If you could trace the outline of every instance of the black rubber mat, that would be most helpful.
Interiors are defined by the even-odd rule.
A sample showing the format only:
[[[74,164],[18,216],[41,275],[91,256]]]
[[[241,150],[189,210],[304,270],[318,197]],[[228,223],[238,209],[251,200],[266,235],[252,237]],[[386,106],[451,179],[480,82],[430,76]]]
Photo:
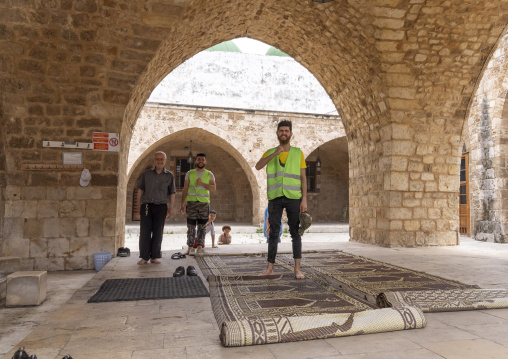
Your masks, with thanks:
[[[195,297],[209,297],[210,295],[200,277],[196,276],[194,277],[174,277],[144,278],[110,279],[105,281],[96,293],[88,301],[88,303],[143,300],[156,299],[190,298]]]

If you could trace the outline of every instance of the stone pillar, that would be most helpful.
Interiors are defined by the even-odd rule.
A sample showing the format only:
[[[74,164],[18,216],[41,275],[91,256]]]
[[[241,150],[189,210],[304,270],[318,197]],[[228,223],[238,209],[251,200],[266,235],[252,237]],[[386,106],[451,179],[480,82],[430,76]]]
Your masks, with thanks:
[[[433,124],[434,131],[422,131],[423,127],[400,124],[391,124],[370,133],[375,143],[370,146],[362,146],[361,139],[354,140],[351,152],[350,185],[350,240],[390,247],[397,246],[405,246],[454,245],[458,244],[459,219],[458,215],[459,167],[459,135],[445,135],[446,120],[435,120]]]
[[[508,72],[508,62],[506,53],[508,46],[508,34],[505,34],[498,44],[498,50],[494,52],[484,73],[476,94],[472,101],[468,122],[469,141],[465,145],[469,153],[470,204],[472,225],[471,229],[472,235],[476,240],[503,243],[508,242],[508,163],[505,158],[508,151],[508,109],[506,76]]]

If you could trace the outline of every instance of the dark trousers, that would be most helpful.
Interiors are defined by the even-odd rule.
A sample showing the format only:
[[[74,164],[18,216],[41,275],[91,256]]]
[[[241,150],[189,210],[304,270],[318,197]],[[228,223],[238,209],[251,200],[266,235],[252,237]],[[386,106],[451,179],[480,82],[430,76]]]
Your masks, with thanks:
[[[161,248],[162,239],[165,219],[167,214],[167,204],[142,204],[140,208],[140,233],[139,242],[140,258],[146,260],[160,258],[162,257]]]
[[[290,199],[284,196],[269,201],[268,207],[270,230],[268,241],[269,241],[268,248],[268,262],[275,263],[275,260],[277,252],[279,235],[283,210],[285,208],[288,219],[289,230],[292,240],[293,258],[300,259],[302,247],[300,235],[298,233],[299,223],[300,205],[301,199]]]

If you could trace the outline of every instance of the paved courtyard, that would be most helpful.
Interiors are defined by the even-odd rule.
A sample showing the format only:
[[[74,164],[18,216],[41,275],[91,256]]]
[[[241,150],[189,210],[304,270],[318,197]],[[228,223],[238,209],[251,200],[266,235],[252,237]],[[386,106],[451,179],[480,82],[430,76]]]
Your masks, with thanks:
[[[350,359],[391,358],[508,358],[508,309],[425,314],[428,326],[423,329],[300,342],[233,348],[225,348],[220,344],[218,327],[208,298],[179,299],[87,304],[87,301],[105,279],[170,276],[178,265],[194,265],[202,275],[193,257],[177,260],[170,260],[170,254],[181,250],[186,238],[183,227],[169,228],[164,240],[162,265],[137,266],[137,238],[134,225],[126,228],[126,245],[132,249],[132,257],[112,259],[101,271],[50,272],[48,276],[48,297],[41,306],[26,308],[5,308],[3,302],[0,311],[0,357],[10,359],[18,345],[25,345],[29,354],[36,354],[39,359],[52,358],[59,359],[69,353],[74,359],[105,358],[244,358],[346,358]],[[397,265],[487,288],[508,288],[508,245],[479,242],[461,236],[461,245],[453,247],[402,248],[382,248],[348,241],[347,226],[333,229],[342,232],[326,233],[328,227],[315,225],[313,232],[303,235],[304,250],[338,249]],[[261,234],[250,228],[240,231],[240,225],[233,234],[233,244],[216,249],[206,248],[211,253],[253,253],[267,251]],[[291,250],[290,238],[283,236],[280,251]]]

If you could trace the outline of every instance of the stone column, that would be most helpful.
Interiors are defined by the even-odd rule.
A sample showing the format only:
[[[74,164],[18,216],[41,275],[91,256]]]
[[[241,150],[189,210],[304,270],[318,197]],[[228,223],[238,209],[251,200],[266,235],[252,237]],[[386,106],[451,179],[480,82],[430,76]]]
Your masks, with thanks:
[[[385,246],[405,246],[454,245],[458,244],[459,217],[458,219],[459,161],[460,135],[446,135],[447,120],[433,120],[432,125],[413,126],[408,124],[391,124],[370,132],[369,137],[374,140],[368,147],[362,144],[362,138],[353,141],[351,153],[350,184],[350,230],[351,240]]]

